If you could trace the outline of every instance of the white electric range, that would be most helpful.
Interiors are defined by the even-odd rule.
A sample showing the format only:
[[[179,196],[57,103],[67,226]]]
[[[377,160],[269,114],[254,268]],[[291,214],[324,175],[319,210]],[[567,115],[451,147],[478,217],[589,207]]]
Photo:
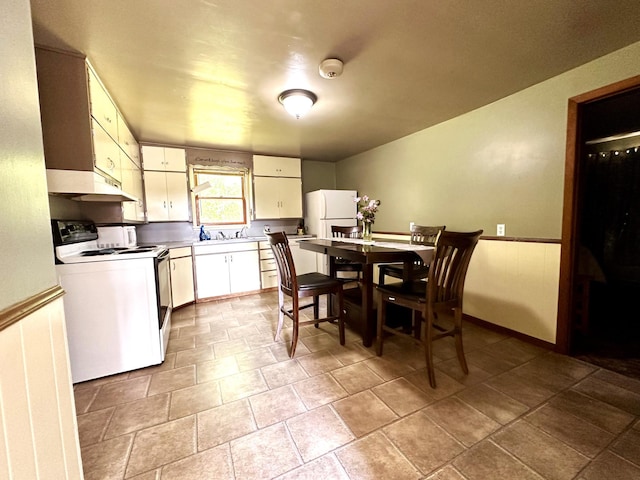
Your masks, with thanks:
[[[60,284],[67,294],[63,296],[73,384],[80,382],[162,363],[165,357],[171,323],[171,301],[168,248],[161,246],[98,248],[98,230],[91,221],[53,220],[52,225],[56,259],[56,270]]]

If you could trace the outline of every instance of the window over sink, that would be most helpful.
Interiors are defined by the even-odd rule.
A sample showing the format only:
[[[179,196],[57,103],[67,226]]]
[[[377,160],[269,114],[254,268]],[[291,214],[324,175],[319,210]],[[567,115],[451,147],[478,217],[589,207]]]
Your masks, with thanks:
[[[248,224],[249,186],[248,173],[243,170],[224,170],[201,168],[193,168],[193,190],[199,192],[194,195],[194,208],[196,215],[196,221],[198,225],[244,225]]]

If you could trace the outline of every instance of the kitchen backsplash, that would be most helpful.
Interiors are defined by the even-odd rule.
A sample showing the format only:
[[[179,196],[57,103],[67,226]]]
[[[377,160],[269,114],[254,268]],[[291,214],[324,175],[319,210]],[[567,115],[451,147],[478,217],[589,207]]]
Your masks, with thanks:
[[[180,242],[199,241],[200,226],[195,227],[189,222],[156,222],[137,226],[136,227],[138,242],[143,244],[158,243]],[[298,224],[302,221],[295,219],[278,219],[280,220],[258,221],[252,222],[245,232],[245,236],[261,236],[266,225],[272,231],[284,231],[290,235],[296,235]],[[237,227],[232,229],[215,227],[205,227],[205,231],[209,231],[212,239],[215,239],[218,232],[222,232],[227,238],[234,237],[236,233],[242,230]]]

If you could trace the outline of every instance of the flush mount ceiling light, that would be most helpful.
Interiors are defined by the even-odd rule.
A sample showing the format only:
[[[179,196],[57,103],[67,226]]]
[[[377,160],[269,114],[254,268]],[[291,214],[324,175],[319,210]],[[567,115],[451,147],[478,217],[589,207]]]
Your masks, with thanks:
[[[279,95],[278,100],[282,104],[286,111],[298,119],[306,114],[317,100],[317,96],[310,91],[302,89],[291,89],[283,92]]]

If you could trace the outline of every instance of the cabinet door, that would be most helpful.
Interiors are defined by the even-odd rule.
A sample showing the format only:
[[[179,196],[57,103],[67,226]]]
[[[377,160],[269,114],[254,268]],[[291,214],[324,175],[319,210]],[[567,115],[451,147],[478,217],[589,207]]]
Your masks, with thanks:
[[[280,218],[298,218],[302,217],[302,181],[298,178],[279,178],[278,180],[280,196],[279,211],[280,209]]]
[[[165,221],[169,219],[169,211],[167,201],[167,193],[166,176],[165,172],[155,171],[144,171],[144,186],[146,199],[147,215],[148,221]]]
[[[141,167],[139,145],[131,133],[122,116],[118,113],[118,143],[123,151],[134,163],[137,167]]]
[[[93,143],[94,153],[94,167],[107,174],[119,182],[122,180],[120,162],[120,150],[117,144],[94,119],[92,122]]]
[[[143,165],[145,170],[159,170],[164,171],[164,147],[150,146],[145,145],[141,147],[142,153]]]
[[[114,140],[118,140],[117,112],[116,108],[112,101],[95,74],[90,67],[88,76],[91,110],[91,114],[94,118]]]
[[[128,157],[124,157],[121,164],[122,176],[122,190],[138,198],[138,201],[132,202],[123,202],[123,219],[130,221],[144,221],[144,209],[143,198],[144,194],[143,189],[142,173],[139,167]]]
[[[200,299],[230,294],[229,268],[227,261],[227,254],[209,254],[207,255],[195,255],[196,269],[196,276],[197,298]]]
[[[166,174],[167,197],[168,207],[168,219],[176,221],[189,221],[189,200],[187,184],[187,178],[185,173],[177,172],[167,172]]]
[[[272,219],[280,217],[279,202],[280,195],[278,178],[266,177],[254,177],[254,206],[256,219]]]
[[[301,249],[299,245],[294,240],[290,240],[290,247],[297,275],[300,275],[308,273],[317,272],[316,263],[316,253],[311,251]]]
[[[189,256],[170,260],[172,301],[174,308],[194,301],[195,295],[194,288],[192,256]]]
[[[277,157],[271,156],[253,155],[253,163],[254,175],[261,176],[290,177],[301,177],[301,162],[299,158]]]
[[[259,255],[257,250],[251,251],[235,252],[227,254],[229,261],[229,273],[231,293],[237,293],[256,290],[260,289]]]
[[[173,171],[186,172],[186,152],[184,149],[176,148],[172,148],[164,147],[164,153],[165,169],[168,171]]]

